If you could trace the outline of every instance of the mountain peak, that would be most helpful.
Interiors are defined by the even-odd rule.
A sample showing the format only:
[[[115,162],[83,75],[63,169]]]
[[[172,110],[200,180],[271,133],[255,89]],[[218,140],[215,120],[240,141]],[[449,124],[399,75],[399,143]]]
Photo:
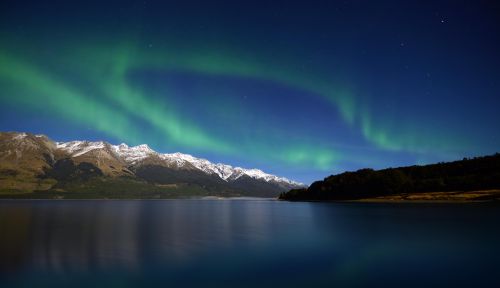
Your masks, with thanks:
[[[136,149],[144,151],[148,151],[155,152],[146,144],[142,144],[138,145],[131,148]]]
[[[15,136],[14,137],[13,139],[17,140],[21,140],[28,136],[27,133],[26,133],[22,132],[24,133],[19,133]]]
[[[128,144],[122,143],[118,145],[118,148],[123,149],[127,149],[130,147],[127,145]]]

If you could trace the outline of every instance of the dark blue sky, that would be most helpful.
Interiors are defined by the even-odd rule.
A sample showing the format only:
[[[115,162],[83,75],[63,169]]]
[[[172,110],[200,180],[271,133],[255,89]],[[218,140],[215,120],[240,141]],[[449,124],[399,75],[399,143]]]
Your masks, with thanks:
[[[103,1],[1,1],[0,12],[0,130],[42,133],[58,141],[78,139],[105,140],[115,143],[125,142],[131,145],[147,143],[159,152],[185,152],[214,161],[245,167],[258,167],[265,171],[308,183],[334,173],[366,167],[377,168],[452,160],[498,152],[500,145],[500,86],[500,5],[492,1],[325,1]]]

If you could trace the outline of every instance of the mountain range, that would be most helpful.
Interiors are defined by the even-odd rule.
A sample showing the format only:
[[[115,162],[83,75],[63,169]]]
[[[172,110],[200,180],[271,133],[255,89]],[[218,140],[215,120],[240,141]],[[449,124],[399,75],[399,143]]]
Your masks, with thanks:
[[[125,144],[115,145],[102,141],[96,142],[84,141],[56,142],[43,135],[14,132],[0,132],[0,197],[27,198],[165,198],[199,196],[245,196],[274,197],[285,191],[305,186],[303,184],[263,172],[258,169],[246,169],[219,163],[215,164],[207,160],[180,153],[164,154],[155,151],[145,144],[131,147]]]

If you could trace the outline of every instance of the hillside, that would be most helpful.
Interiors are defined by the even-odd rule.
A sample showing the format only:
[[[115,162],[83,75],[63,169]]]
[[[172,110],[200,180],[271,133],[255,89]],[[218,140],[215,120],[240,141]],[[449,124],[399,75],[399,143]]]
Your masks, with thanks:
[[[500,153],[495,155],[462,160],[453,162],[428,165],[391,168],[381,170],[365,169],[330,176],[321,181],[314,182],[310,187],[301,189],[293,189],[286,193],[281,194],[279,198],[284,200],[303,201],[359,200],[361,199],[386,200],[485,200],[500,199]]]

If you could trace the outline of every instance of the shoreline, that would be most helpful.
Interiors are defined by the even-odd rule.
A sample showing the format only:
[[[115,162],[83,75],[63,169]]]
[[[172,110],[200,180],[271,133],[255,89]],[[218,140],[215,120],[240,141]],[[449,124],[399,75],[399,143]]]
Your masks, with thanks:
[[[0,202],[3,201],[117,201],[115,200],[124,201],[159,201],[182,200],[189,200],[222,201],[238,200],[253,201],[277,201],[277,198],[267,197],[207,197],[191,197],[181,198],[183,197],[175,198],[0,198]]]
[[[396,195],[380,196],[368,198],[356,199],[321,200],[307,199],[302,200],[284,199],[278,199],[282,201],[299,202],[324,202],[347,203],[489,203],[500,202],[500,190],[496,189],[490,190],[468,191],[433,192],[407,193]]]
[[[15,197],[2,198],[0,194],[0,201],[17,201],[21,200],[26,201],[40,200],[59,201],[69,200],[74,201],[92,201],[101,200],[105,201],[114,200],[136,201],[167,200],[216,200],[220,201],[237,200],[276,201],[299,202],[341,203],[391,203],[395,204],[402,203],[415,203],[430,204],[437,203],[447,204],[458,203],[462,204],[469,203],[500,203],[500,190],[493,190],[471,191],[466,192],[462,191],[447,192],[408,193],[397,195],[392,195],[358,199],[319,200],[311,199],[296,200],[275,198],[276,197],[258,197],[238,196],[234,197],[212,196],[188,197],[156,198],[123,198],[119,197],[115,198],[103,198],[99,197],[95,198],[66,197],[42,198],[33,198],[17,197]]]

